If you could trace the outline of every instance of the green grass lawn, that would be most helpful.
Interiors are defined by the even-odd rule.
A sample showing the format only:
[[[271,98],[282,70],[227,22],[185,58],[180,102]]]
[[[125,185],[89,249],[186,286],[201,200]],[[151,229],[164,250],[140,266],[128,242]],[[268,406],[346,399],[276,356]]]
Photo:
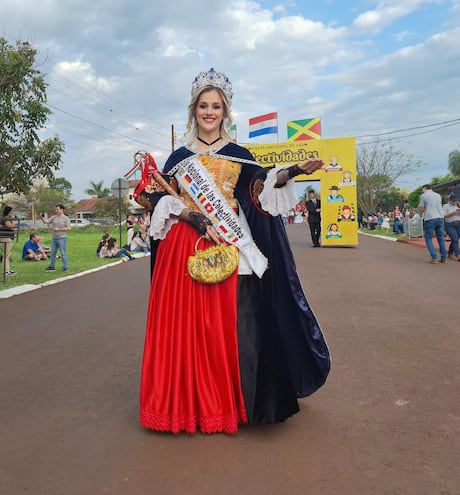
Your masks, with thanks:
[[[24,244],[29,238],[30,230],[20,231],[18,242],[15,241],[10,260],[11,270],[18,272],[13,276],[7,276],[3,285],[3,274],[0,270],[0,291],[6,289],[29,284],[40,284],[48,281],[88,270],[112,263],[121,259],[103,259],[96,256],[96,248],[104,232],[109,232],[112,237],[119,238],[119,227],[93,226],[74,228],[68,233],[67,247],[68,263],[68,272],[62,272],[62,259],[56,259],[56,270],[52,272],[44,272],[50,262],[45,260],[36,262],[22,260],[22,249]],[[51,246],[52,229],[38,229],[34,232],[43,238],[42,244]],[[126,229],[122,227],[122,244],[126,243]],[[3,245],[0,245],[0,254],[3,254]],[[0,266],[3,267],[3,262]]]

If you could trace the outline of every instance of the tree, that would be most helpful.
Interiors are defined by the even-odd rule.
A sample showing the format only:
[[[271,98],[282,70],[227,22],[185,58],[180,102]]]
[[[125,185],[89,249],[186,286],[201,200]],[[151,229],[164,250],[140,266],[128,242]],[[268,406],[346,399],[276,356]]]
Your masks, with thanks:
[[[62,192],[69,196],[71,195],[72,186],[70,182],[66,179],[62,177],[60,178],[56,178],[49,181],[49,188],[54,189]]]
[[[96,204],[94,210],[94,217],[111,217],[118,220],[119,214],[119,202],[118,198],[112,196],[105,198],[99,199]],[[121,217],[126,218],[129,213],[129,202],[123,198],[121,206]]]
[[[54,171],[60,168],[61,157],[64,150],[64,143],[56,136],[41,140],[38,134],[43,128],[51,112],[46,105],[46,84],[43,77],[36,67],[35,59],[37,52],[28,42],[17,42],[16,48],[8,44],[4,38],[0,38],[0,186],[9,192],[27,192],[35,180],[46,179],[51,181],[54,177]]]
[[[459,177],[460,175],[460,151],[456,150],[450,152],[448,158],[448,169],[451,174],[455,177]]]
[[[97,182],[98,183],[90,181],[90,188],[85,190],[84,192],[90,196],[94,196],[98,198],[108,198],[111,194],[111,189],[103,187],[103,181]]]
[[[15,200],[11,201],[17,214],[24,217],[33,219],[38,216],[41,212],[46,212],[50,214],[53,214],[57,204],[63,204],[70,209],[74,204],[70,196],[70,191],[49,185],[44,182],[34,183],[28,192],[17,196]],[[67,182],[64,178],[63,180]]]
[[[306,181],[306,185],[307,184],[303,190],[302,194],[298,197],[298,204],[306,203],[306,202],[308,199],[308,192],[311,190],[315,190],[315,189],[311,183],[309,182],[311,181]]]
[[[394,185],[397,179],[404,175],[417,169],[422,163],[420,158],[410,154],[405,154],[402,147],[389,143],[374,142],[376,143],[365,144],[358,147],[357,156],[357,192],[359,208],[364,212],[374,212],[382,199]]]
[[[409,191],[406,189],[401,189],[393,186],[385,194],[380,201],[378,205],[379,209],[385,212],[389,212],[394,210],[397,205],[403,210],[405,204],[408,199]]]

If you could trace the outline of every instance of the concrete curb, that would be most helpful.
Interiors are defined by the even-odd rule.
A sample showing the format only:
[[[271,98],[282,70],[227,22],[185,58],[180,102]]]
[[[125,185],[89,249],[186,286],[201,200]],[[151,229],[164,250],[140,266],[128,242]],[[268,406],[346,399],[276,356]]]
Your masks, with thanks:
[[[49,281],[38,284],[28,284],[7,289],[0,290],[0,299],[5,299],[17,295],[39,289],[41,288],[59,283],[83,276],[87,274],[92,273],[109,268],[128,261],[122,259],[96,268],[54,279]],[[150,256],[150,254],[138,253],[131,255],[135,258],[140,258],[146,256]]]
[[[391,241],[398,241],[398,238],[393,238],[376,234],[369,234],[365,232],[359,231],[357,233],[370,237],[378,238]]]

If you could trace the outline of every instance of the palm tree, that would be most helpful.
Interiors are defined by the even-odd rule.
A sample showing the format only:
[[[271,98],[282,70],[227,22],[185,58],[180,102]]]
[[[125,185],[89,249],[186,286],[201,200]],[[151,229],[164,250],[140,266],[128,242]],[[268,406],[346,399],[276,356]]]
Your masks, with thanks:
[[[112,191],[108,188],[104,188],[103,185],[103,181],[98,182],[94,182],[90,181],[90,188],[85,190],[84,192],[89,195],[94,197],[101,198],[106,198],[110,196]]]

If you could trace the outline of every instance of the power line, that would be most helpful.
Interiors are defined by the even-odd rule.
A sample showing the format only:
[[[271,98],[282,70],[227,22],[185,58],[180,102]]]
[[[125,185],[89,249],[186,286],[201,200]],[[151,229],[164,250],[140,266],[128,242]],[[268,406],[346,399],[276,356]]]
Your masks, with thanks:
[[[122,121],[128,120],[139,121],[148,126],[156,133],[161,133],[155,124],[147,119],[142,115],[137,114],[117,100],[106,95],[102,95],[98,92],[90,85],[79,78],[80,84],[76,83],[74,79],[78,79],[74,76],[70,79],[61,73],[53,72],[50,77],[50,88],[55,92],[67,96],[67,92],[72,92],[76,94],[84,100],[89,101],[94,107],[94,102],[102,107],[104,111],[110,113],[111,116],[120,117]]]
[[[380,139],[373,141],[367,141],[363,143],[358,144],[365,145],[372,144],[395,140],[406,139],[410,137],[417,136],[430,133],[435,132],[442,129],[460,124],[460,119],[456,119],[451,121],[445,121],[449,122],[444,125],[440,125],[440,123],[416,127],[419,128],[424,128],[432,126],[439,126],[434,129],[431,129],[416,133],[401,136],[391,137],[384,139]],[[372,136],[375,136],[385,135],[389,133],[384,133],[380,134],[376,134]],[[357,139],[364,137],[365,136],[358,136]],[[417,128],[409,128],[406,130],[415,129]],[[397,131],[400,132],[405,132],[403,131]]]
[[[443,126],[439,128],[447,127],[447,126],[460,124],[460,118],[452,120],[418,126],[412,127],[408,127],[403,129],[399,129],[391,131],[382,132],[374,134],[368,134],[355,137],[357,138],[376,137],[403,132],[419,129],[424,129],[430,127]],[[417,133],[412,135],[416,135],[419,133]],[[437,128],[433,130],[438,130]]]
[[[41,63],[44,67],[48,67],[51,74],[49,78],[49,86],[53,93],[59,93],[69,99],[68,91],[77,95],[83,100],[91,103],[91,108],[95,107],[93,104],[95,100],[102,106],[105,112],[110,112],[110,115],[121,122],[126,126],[127,121],[142,122],[142,124],[150,127],[154,133],[166,136],[166,132],[150,121],[146,119],[144,114],[140,115],[135,113],[128,107],[119,101],[106,95],[101,96],[100,92],[95,91],[95,88],[72,73],[70,78],[63,74],[63,72],[70,72],[61,66],[58,73],[55,68],[60,65],[54,62],[47,56],[45,60]],[[87,126],[99,128],[113,135],[147,146],[155,148],[162,151],[170,152],[162,148],[125,135],[109,129],[101,125],[86,119],[79,117],[48,102],[47,105],[55,110],[78,120]],[[13,42],[19,41],[10,34],[3,31],[3,35],[8,38]],[[83,134],[74,131],[78,136]],[[94,135],[87,138],[94,139]]]
[[[48,106],[53,109],[85,123],[91,125],[95,127],[103,130],[119,137],[121,137],[130,141],[136,142],[145,146],[152,147],[162,151],[169,152],[168,150],[155,146],[150,143],[146,143],[144,142],[109,129],[105,127],[80,117],[57,107],[53,105],[48,103]]]

